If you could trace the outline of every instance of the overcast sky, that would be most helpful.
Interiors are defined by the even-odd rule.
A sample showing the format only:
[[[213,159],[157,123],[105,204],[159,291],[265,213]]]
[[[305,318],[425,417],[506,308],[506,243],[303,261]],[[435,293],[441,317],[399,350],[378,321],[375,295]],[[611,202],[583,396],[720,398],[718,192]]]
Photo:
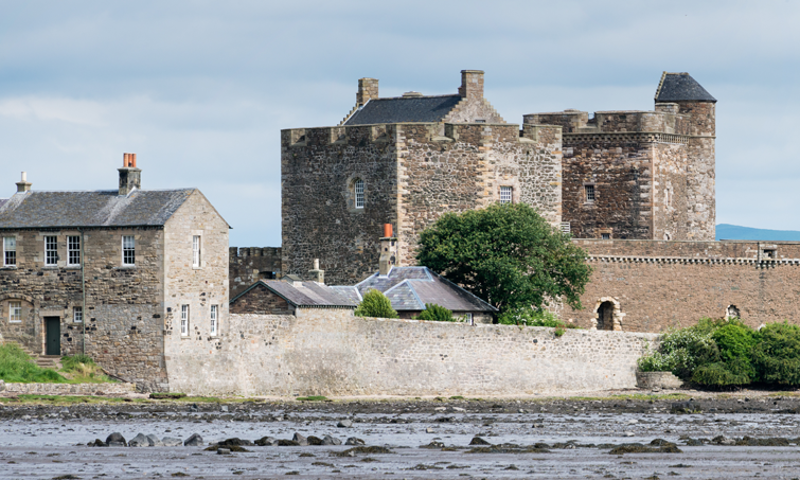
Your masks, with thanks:
[[[199,187],[232,226],[231,246],[280,246],[280,128],[336,125],[353,106],[359,77],[380,78],[380,96],[394,96],[413,89],[428,94],[456,93],[462,68],[486,71],[486,97],[508,122],[520,123],[524,113],[578,108],[582,110],[653,109],[653,96],[662,71],[687,71],[717,99],[717,222],[763,228],[800,230],[800,167],[797,134],[800,130],[800,2],[778,1],[672,2],[610,1],[351,1],[19,1],[0,1],[0,198],[12,195],[22,169],[37,190],[115,189],[123,152],[136,152],[144,189]]]

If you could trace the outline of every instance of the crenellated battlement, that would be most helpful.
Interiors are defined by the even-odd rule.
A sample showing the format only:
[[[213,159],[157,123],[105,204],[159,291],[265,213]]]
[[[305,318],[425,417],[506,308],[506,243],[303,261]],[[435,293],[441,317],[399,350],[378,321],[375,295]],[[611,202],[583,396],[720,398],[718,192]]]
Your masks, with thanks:
[[[516,124],[458,123],[430,122],[432,123],[403,123],[287,129],[281,131],[281,144],[283,148],[336,145],[362,147],[368,144],[380,145],[402,143],[412,140],[418,143],[438,143],[459,142],[473,144],[485,144],[503,142],[540,143],[556,143],[561,141],[561,125],[541,125],[525,124],[521,127]]]
[[[523,116],[524,123],[555,125],[562,126],[564,135],[620,133],[660,133],[674,135],[691,135],[691,115],[679,113],[679,105],[674,103],[664,103],[655,105],[655,111],[596,111],[591,118],[588,112],[570,109],[562,112],[555,112],[528,114]]]

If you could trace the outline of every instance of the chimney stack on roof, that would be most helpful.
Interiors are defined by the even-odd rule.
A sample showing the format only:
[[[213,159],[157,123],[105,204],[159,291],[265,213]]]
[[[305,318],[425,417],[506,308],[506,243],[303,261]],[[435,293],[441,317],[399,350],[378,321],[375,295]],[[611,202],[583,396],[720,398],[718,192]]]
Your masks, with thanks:
[[[357,105],[359,107],[364,105],[371,99],[379,99],[379,80],[372,78],[362,78],[358,80]]]
[[[30,191],[32,184],[27,181],[27,174],[23,171],[21,174],[21,180],[16,183],[17,187],[17,193],[25,193]]]
[[[379,275],[384,276],[388,275],[393,266],[397,266],[398,252],[398,243],[397,238],[393,236],[393,231],[392,224],[386,223],[383,227],[383,236],[380,240]]]
[[[141,188],[141,169],[136,168],[136,153],[123,153],[123,167],[118,169],[119,173],[119,195],[126,196],[134,190]]]
[[[463,97],[465,97],[470,100],[481,100],[484,96],[484,71],[480,70],[462,70],[461,73],[462,79],[462,83],[458,93]]]
[[[319,269],[319,259],[314,259],[313,266],[312,270],[308,271],[307,275],[310,281],[316,282],[320,284],[324,284],[324,270]]]

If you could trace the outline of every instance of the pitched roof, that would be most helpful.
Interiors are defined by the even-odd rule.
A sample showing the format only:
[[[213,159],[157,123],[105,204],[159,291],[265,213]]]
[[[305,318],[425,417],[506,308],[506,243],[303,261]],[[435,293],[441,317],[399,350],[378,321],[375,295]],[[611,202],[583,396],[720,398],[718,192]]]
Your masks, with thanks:
[[[25,193],[17,193],[5,202],[0,202],[0,227],[9,229],[24,228],[106,227],[163,226],[196,189],[180,189],[159,191],[136,190],[126,196],[119,195],[117,190],[109,191],[87,191],[65,192],[32,191]]]
[[[295,307],[338,308],[356,308],[358,302],[354,302],[343,296],[338,294],[336,290],[328,286],[314,282],[289,282],[277,280],[260,280],[249,287],[230,301],[232,303],[257,286],[262,285],[272,292],[284,299]]]
[[[398,311],[419,311],[425,309],[425,304],[431,303],[439,305],[455,312],[494,312],[498,310],[476,296],[425,267],[393,267],[387,276],[382,276],[376,273],[355,286],[362,295],[372,288],[384,293],[390,300],[394,309]]]
[[[348,300],[357,305],[362,299],[361,295],[357,287],[353,286],[330,286],[329,288],[333,289],[339,296]]]
[[[655,102],[694,101],[703,101],[715,103],[717,100],[694,79],[687,73],[673,73],[663,72],[655,97]]]
[[[347,126],[392,123],[439,122],[464,98],[459,95],[443,95],[440,96],[398,97],[371,99],[356,111],[343,125]]]

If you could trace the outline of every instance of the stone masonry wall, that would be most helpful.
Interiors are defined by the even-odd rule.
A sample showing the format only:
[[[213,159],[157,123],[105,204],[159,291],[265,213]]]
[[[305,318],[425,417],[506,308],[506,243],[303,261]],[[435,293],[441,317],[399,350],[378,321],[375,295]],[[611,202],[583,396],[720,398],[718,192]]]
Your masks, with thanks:
[[[303,317],[279,316],[232,315],[220,349],[209,354],[200,350],[183,352],[168,359],[171,390],[190,394],[225,395],[520,395],[566,391],[623,388],[635,388],[636,360],[655,336],[646,334],[569,330],[561,337],[555,337],[552,329],[494,325],[469,326],[462,324],[353,317],[351,311],[319,310]]]
[[[230,246],[229,253],[229,276],[230,288],[229,297],[233,298],[251,285],[260,280],[274,279],[281,277],[281,247],[245,247],[239,248]]]
[[[278,315],[290,315],[294,314],[294,308],[284,299],[270,291],[267,287],[262,284],[257,284],[230,304],[230,314],[237,314]]]
[[[575,320],[579,326],[590,327],[601,303],[607,301],[617,304],[622,315],[621,326],[623,331],[640,332],[661,332],[670,327],[684,327],[692,325],[703,317],[719,318],[725,316],[729,305],[733,305],[740,311],[742,320],[754,328],[764,323],[787,320],[793,323],[800,323],[800,306],[796,300],[800,295],[800,243],[731,241],[726,242],[605,241],[575,240],[576,244],[588,251],[594,272],[581,301],[586,309],[576,312],[568,308],[561,314],[563,318]]]
[[[86,322],[85,351],[110,373],[143,387],[152,389],[165,388],[166,378],[162,360],[162,300],[163,257],[161,253],[164,239],[161,229],[91,229],[84,232],[84,253],[86,284],[86,310],[83,317]],[[60,317],[61,355],[69,355],[83,352],[83,324],[73,322],[73,308],[82,306],[81,268],[66,265],[67,235],[81,235],[77,230],[42,231],[29,230],[6,231],[1,235],[16,235],[18,267],[0,269],[0,327],[6,340],[17,340],[35,354],[44,354],[44,317]],[[122,267],[121,239],[123,235],[134,235],[136,247],[136,267]],[[56,267],[44,267],[44,235],[56,235],[59,259]],[[8,302],[19,300],[23,303],[24,322],[9,327]]]

